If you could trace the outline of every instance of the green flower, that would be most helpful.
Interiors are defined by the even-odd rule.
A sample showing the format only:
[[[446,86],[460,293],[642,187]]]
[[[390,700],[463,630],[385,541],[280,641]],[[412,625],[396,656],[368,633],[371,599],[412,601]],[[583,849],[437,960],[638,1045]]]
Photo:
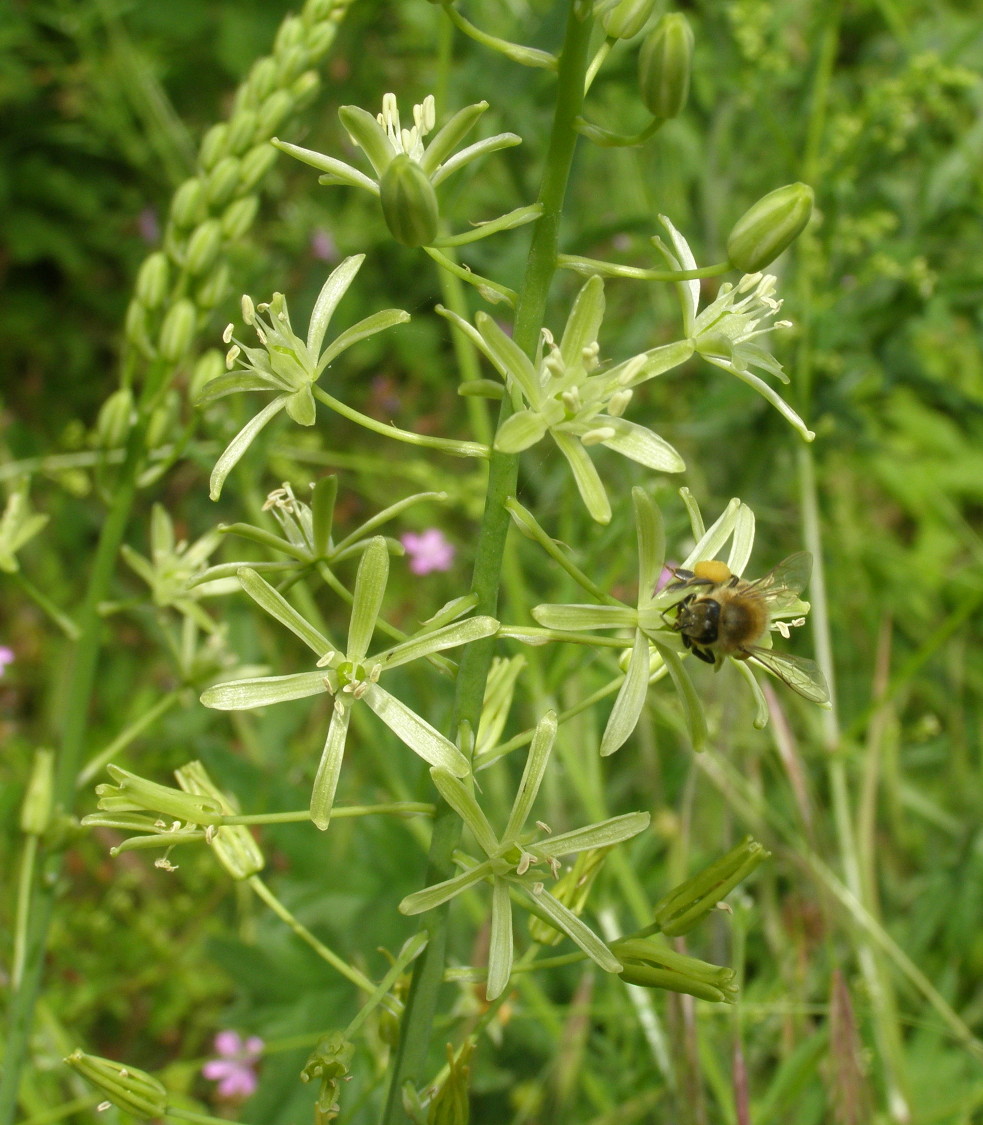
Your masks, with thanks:
[[[322,172],[319,182],[326,185],[344,184],[364,190],[380,200],[386,223],[394,237],[406,246],[461,245],[536,219],[542,208],[535,206],[520,208],[460,235],[438,238],[439,212],[436,189],[454,173],[480,156],[522,143],[520,137],[511,133],[498,134],[455,152],[456,148],[489,106],[485,101],[465,107],[450,118],[426,146],[423,141],[436,127],[435,100],[431,94],[413,108],[413,127],[404,130],[395,94],[385,94],[381,113],[375,116],[358,106],[342,106],[338,115],[352,142],[362,150],[372,167],[374,178],[338,159],[276,139],[272,142],[281,150]]]
[[[600,523],[610,522],[611,508],[604,486],[587,450],[594,445],[602,445],[655,471],[678,472],[686,468],[681,457],[669,443],[646,427],[628,421],[623,417],[637,386],[686,361],[694,350],[690,340],[651,349],[602,371],[597,337],[605,310],[603,280],[595,275],[583,286],[572,307],[559,344],[545,331],[541,353],[534,363],[486,313],[477,313],[474,326],[446,309],[437,308],[474,342],[497,369],[518,407],[496,434],[495,447],[503,452],[518,453],[534,445],[549,433],[568,462],[581,496],[591,516]]]
[[[620,972],[621,965],[601,939],[571,910],[551,894],[530,872],[533,867],[545,865],[558,877],[558,857],[617,844],[645,830],[650,820],[649,813],[631,813],[537,842],[535,833],[522,831],[540,788],[555,738],[557,726],[555,713],[549,711],[538,724],[505,831],[498,837],[477,802],[471,788],[446,771],[435,767],[430,772],[440,793],[468,827],[486,857],[483,861],[471,860],[461,874],[406,897],[399,905],[400,912],[412,915],[433,909],[483,880],[492,883],[492,915],[486,996],[493,1001],[508,985],[513,959],[513,941],[511,891],[520,890],[527,898],[533,913],[567,935],[606,972]]]
[[[790,381],[778,360],[758,341],[773,329],[789,327],[792,322],[775,320],[783,302],[775,297],[776,277],[755,273],[746,275],[735,285],[723,283],[715,300],[699,312],[700,281],[694,279],[676,282],[682,306],[684,332],[691,341],[696,352],[709,362],[736,376],[754,389],[782,414],[806,441],[812,441],[815,435],[786,401],[752,369],[756,368],[786,384]],[[662,215],[661,220],[669,235],[671,250],[659,240],[654,241],[673,268],[688,271],[698,268],[688,243],[667,218]]]
[[[633,488],[639,565],[638,594],[634,608],[609,596],[607,605],[543,604],[531,610],[535,621],[561,638],[565,632],[579,643],[593,643],[589,633],[595,630],[631,630],[634,636],[625,676],[601,740],[601,755],[612,754],[632,735],[641,714],[651,680],[669,674],[681,702],[694,749],[702,749],[708,736],[703,707],[681,659],[685,652],[683,641],[667,613],[694,589],[679,582],[658,588],[665,557],[665,537],[660,511],[640,487]],[[732,575],[742,575],[750,557],[754,536],[754,513],[739,500],[732,500],[719,519],[707,530],[689,494],[684,491],[696,545],[676,570],[689,570],[698,562],[714,559],[730,540],[727,567]],[[754,663],[779,676],[800,694],[821,705],[827,702],[824,680],[811,661],[794,660],[802,674],[800,681],[780,674],[782,666],[793,667],[793,658],[783,654],[771,659],[764,653],[745,659],[739,654],[726,656],[748,681],[756,703],[755,727],[767,724],[768,707],[750,665]],[[788,599],[770,614],[770,627],[787,639],[791,627],[803,624],[810,605],[797,599]],[[542,632],[525,635],[521,629],[508,628],[505,635],[532,643],[543,643]],[[770,644],[770,634],[759,642],[763,649]]]
[[[389,573],[388,551],[385,540],[378,535],[365,547],[356,576],[347,648],[340,652],[253,569],[241,568],[238,577],[244,589],[258,605],[301,639],[319,656],[314,670],[281,676],[252,678],[219,684],[206,690],[201,697],[203,705],[221,710],[242,710],[329,692],[334,698],[334,706],[313,789],[310,808],[312,821],[322,830],[328,826],[341,767],[352,708],[361,700],[412,750],[429,763],[459,778],[468,775],[470,766],[457,746],[379,684],[380,678],[392,668],[494,634],[499,624],[493,617],[479,616],[448,624],[447,617],[431,619],[421,632],[371,657],[366,655],[376,627]],[[451,603],[455,615],[474,603]]]
[[[409,313],[393,308],[370,315],[346,330],[325,347],[324,340],[332,315],[357,274],[366,255],[356,255],[345,259],[328,277],[315,303],[305,341],[292,330],[285,297],[276,292],[270,302],[256,306],[247,295],[242,298],[243,320],[255,329],[260,347],[251,347],[234,338],[231,323],[222,337],[231,347],[226,358],[227,371],[207,382],[197,404],[206,405],[226,395],[247,391],[273,391],[276,397],[244,426],[220,456],[210,477],[210,498],[218,499],[227,476],[260,431],[283,409],[298,425],[313,426],[316,412],[313,388],[326,368],[352,344],[409,319]]]

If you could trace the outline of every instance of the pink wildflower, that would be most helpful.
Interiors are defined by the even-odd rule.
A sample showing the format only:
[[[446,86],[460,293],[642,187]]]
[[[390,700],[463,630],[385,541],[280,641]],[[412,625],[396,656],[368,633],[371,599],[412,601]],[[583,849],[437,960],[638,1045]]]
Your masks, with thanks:
[[[424,575],[434,571],[445,571],[451,568],[455,553],[455,549],[438,528],[430,528],[419,534],[410,532],[401,536],[401,542],[410,558],[410,569],[413,574]]]
[[[0,646],[0,676],[3,676],[6,666],[14,662],[15,658],[15,653],[11,648],[4,646]]]
[[[219,1083],[217,1093],[222,1099],[239,1100],[249,1097],[256,1089],[258,1082],[255,1072],[255,1065],[265,1045],[260,1037],[252,1036],[244,1041],[236,1031],[227,1030],[217,1033],[214,1043],[216,1052],[221,1057],[207,1061],[202,1069],[204,1077]]]

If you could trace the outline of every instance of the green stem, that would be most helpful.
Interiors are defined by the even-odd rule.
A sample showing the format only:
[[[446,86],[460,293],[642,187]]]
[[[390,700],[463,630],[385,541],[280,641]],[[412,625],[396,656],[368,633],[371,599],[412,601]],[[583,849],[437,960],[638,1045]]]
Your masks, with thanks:
[[[559,59],[555,114],[539,196],[543,211],[534,228],[526,270],[516,309],[514,340],[530,357],[536,354],[544,321],[550,285],[557,267],[558,231],[569,174],[578,137],[573,124],[581,112],[592,22],[589,5],[577,0],[569,4],[564,44]],[[444,977],[450,908],[446,904],[423,916],[430,942],[415,964],[398,1046],[390,1067],[390,1085],[381,1125],[407,1125],[408,1118],[402,1106],[402,1086],[408,1081],[423,1085],[439,991]],[[516,491],[518,456],[492,451],[485,507],[478,539],[472,590],[478,597],[475,613],[496,615],[506,538],[511,519],[504,504]],[[465,722],[476,731],[493,651],[492,641],[479,641],[465,648],[458,675],[456,709],[458,727]],[[427,884],[447,878],[462,829],[460,819],[444,802],[439,802],[425,877]],[[507,397],[502,402],[499,426],[512,411]]]

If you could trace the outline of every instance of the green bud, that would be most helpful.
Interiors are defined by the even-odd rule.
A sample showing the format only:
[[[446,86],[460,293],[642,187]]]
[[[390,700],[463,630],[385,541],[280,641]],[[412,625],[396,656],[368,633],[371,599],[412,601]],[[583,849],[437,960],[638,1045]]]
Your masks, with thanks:
[[[675,936],[686,934],[711,913],[728,893],[771,854],[749,835],[722,857],[680,885],[658,902],[653,910],[655,919],[664,935]]]
[[[205,180],[204,190],[207,201],[211,208],[216,209],[222,206],[232,198],[239,186],[241,169],[239,158],[230,155],[222,158],[209,172]]]
[[[187,229],[197,225],[205,217],[205,207],[204,190],[202,182],[199,178],[193,177],[180,185],[173,196],[170,212],[170,218],[177,227]]]
[[[135,284],[135,296],[147,308],[155,308],[162,304],[168,291],[169,281],[169,264],[167,256],[161,251],[155,251],[148,256],[142,264],[138,272]]]
[[[629,39],[637,35],[642,29],[655,8],[656,0],[619,0],[602,15],[601,22],[606,35],[610,38]]]
[[[195,305],[186,297],[172,305],[165,317],[160,333],[158,345],[161,357],[170,363],[176,363],[183,359],[191,347],[195,333],[197,315]]]
[[[257,115],[254,109],[247,109],[237,106],[228,124],[228,136],[227,153],[234,156],[240,156],[252,146],[257,134]]]
[[[257,129],[258,133],[263,136],[272,136],[278,127],[288,115],[292,108],[292,99],[287,90],[279,89],[270,95],[258,109]]]
[[[235,241],[241,238],[253,224],[258,209],[259,201],[257,195],[251,194],[230,203],[223,213],[220,220],[223,235],[227,240]]]
[[[143,1071],[114,1061],[86,1054],[77,1049],[64,1061],[104,1095],[119,1109],[141,1120],[164,1118],[167,1111],[167,1091],[159,1081]]]
[[[651,938],[626,938],[613,942],[609,948],[623,966],[619,975],[625,982],[645,987],[661,988],[690,995],[714,1002],[732,1003],[738,995],[734,970],[710,964],[676,952],[659,940]]]
[[[381,177],[380,186],[381,203],[386,223],[393,237],[404,246],[416,247],[430,244],[437,235],[439,211],[434,188],[423,170],[405,152],[394,157]]]
[[[250,149],[242,158],[241,173],[241,186],[244,191],[249,191],[253,189],[272,167],[279,155],[278,150],[269,143],[264,141]]]
[[[221,261],[199,283],[194,292],[194,299],[199,308],[209,310],[215,307],[228,293],[230,271],[228,261]]]
[[[148,356],[154,352],[148,336],[148,309],[138,300],[132,300],[128,306],[124,320],[124,333],[127,340],[143,354]]]
[[[212,218],[205,221],[194,230],[188,241],[185,263],[188,272],[194,277],[200,276],[212,267],[222,247],[222,236],[221,225],[217,219]]]
[[[320,1087],[316,1105],[322,1115],[338,1111],[337,1098],[343,1083],[347,1078],[354,1053],[354,1044],[347,1040],[341,1031],[332,1031],[320,1039],[300,1075],[302,1082],[319,1081]]]
[[[36,836],[44,835],[50,821],[52,808],[54,755],[52,750],[40,749],[35,752],[34,763],[21,808],[20,827],[24,833]]]
[[[799,235],[808,223],[812,212],[814,197],[813,189],[800,181],[777,189],[760,199],[737,221],[728,238],[727,251],[729,260],[734,267],[748,274],[757,273],[776,259]]]
[[[303,45],[306,37],[306,29],[301,19],[296,16],[288,16],[281,24],[276,34],[273,51],[279,62],[279,56],[292,48]]]
[[[276,60],[271,56],[265,56],[254,64],[247,78],[245,87],[251,96],[250,101],[254,104],[258,104],[278,87],[278,70]]]
[[[291,46],[282,52],[277,51],[277,58],[281,85],[289,90],[293,82],[304,70],[310,59],[310,54],[305,43],[300,42]]]
[[[680,13],[667,13],[658,22],[643,44],[639,59],[639,79],[641,96],[646,106],[657,119],[668,119],[677,116],[685,106],[688,95],[694,39],[692,31],[684,15]]]
[[[229,124],[220,122],[211,127],[204,136],[200,145],[198,158],[200,167],[207,171],[214,167],[229,152]]]
[[[98,447],[106,450],[119,448],[124,445],[133,421],[133,397],[129,388],[120,388],[109,396],[101,406],[95,428],[95,436]]]
[[[223,813],[222,800],[210,793],[198,794],[153,782],[111,764],[106,769],[116,784],[103,783],[96,786],[99,809],[105,812],[148,812],[179,820],[189,824],[210,825],[220,824]]]

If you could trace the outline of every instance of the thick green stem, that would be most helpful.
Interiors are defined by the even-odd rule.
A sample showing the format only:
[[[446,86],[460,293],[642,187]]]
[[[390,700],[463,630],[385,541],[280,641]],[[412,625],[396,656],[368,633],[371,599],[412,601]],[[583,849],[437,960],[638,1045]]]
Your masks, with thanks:
[[[558,231],[568,179],[578,136],[573,124],[581,111],[591,28],[590,5],[576,0],[570,6],[558,70],[556,107],[539,199],[544,211],[535,225],[525,275],[516,310],[514,340],[529,355],[534,357],[539,345],[551,282],[557,267]],[[408,1118],[402,1106],[402,1087],[407,1080],[423,1085],[433,1023],[445,967],[448,935],[449,905],[430,911],[423,920],[430,942],[416,963],[399,1041],[391,1066],[388,1096],[381,1125],[406,1125]],[[475,613],[496,615],[505,545],[510,519],[504,502],[516,492],[518,456],[492,452],[485,507],[478,540],[472,590],[478,597]],[[456,706],[457,724],[467,723],[476,731],[494,647],[491,640],[470,644],[463,654],[458,675]],[[449,877],[452,856],[462,834],[459,816],[441,801],[435,820],[426,874],[427,884]],[[503,400],[499,426],[510,414],[511,406],[507,397]]]

